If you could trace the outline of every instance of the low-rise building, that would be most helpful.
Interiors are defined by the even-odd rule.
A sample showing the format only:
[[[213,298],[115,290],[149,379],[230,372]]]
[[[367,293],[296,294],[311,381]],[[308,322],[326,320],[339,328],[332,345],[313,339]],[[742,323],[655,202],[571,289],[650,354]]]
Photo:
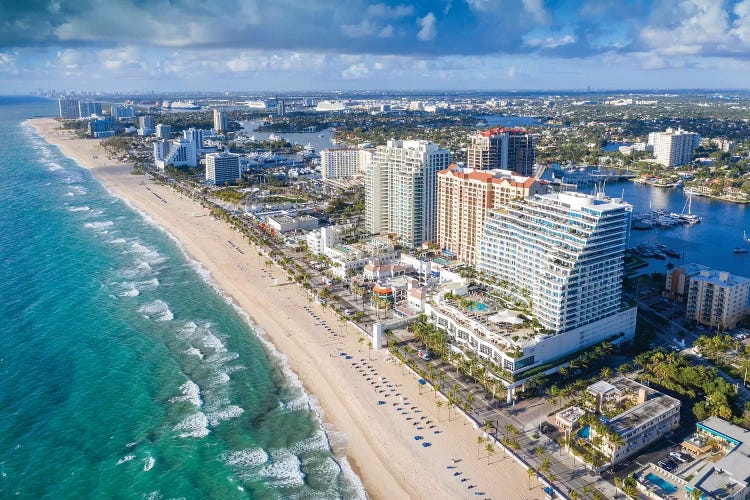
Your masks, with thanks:
[[[586,391],[595,398],[595,408],[590,409],[597,416],[592,423],[585,426],[577,434],[578,438],[585,440],[588,444],[606,457],[610,463],[615,463],[623,460],[680,426],[680,401],[626,377],[618,377],[610,382],[600,381],[589,386]]]
[[[697,457],[711,454],[711,460],[706,460],[702,468],[691,469],[691,477],[684,478],[689,482],[685,489],[689,492],[697,488],[703,496],[699,498],[720,498],[724,500],[745,500],[750,497],[750,431],[717,417],[713,416],[696,424],[696,432],[682,443],[683,450]]]
[[[733,275],[727,272],[711,270],[702,270],[699,274],[691,278],[688,292],[686,312],[687,317],[701,324],[714,328],[734,328],[748,313],[748,299],[750,295],[750,279]]]
[[[266,224],[272,229],[280,233],[284,233],[299,230],[311,231],[317,229],[319,222],[317,218],[307,215],[300,215],[296,217],[292,217],[287,215],[275,215],[267,217]]]
[[[360,271],[368,264],[381,265],[398,263],[400,252],[396,250],[392,242],[388,238],[376,237],[367,241],[350,244],[337,243],[325,248],[323,254],[331,260],[331,272],[337,277],[344,278],[350,272],[355,273]]]

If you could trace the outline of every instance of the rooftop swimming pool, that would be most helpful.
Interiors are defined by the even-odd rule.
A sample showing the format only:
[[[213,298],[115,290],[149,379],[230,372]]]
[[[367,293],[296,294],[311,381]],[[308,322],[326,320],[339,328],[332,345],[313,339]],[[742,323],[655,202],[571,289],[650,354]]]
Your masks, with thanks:
[[[645,476],[645,480],[646,479],[660,487],[664,491],[667,493],[674,493],[678,488],[673,484],[658,476],[653,473],[650,473]]]
[[[590,426],[588,425],[584,425],[577,433],[578,436],[584,439],[589,439],[590,433]]]
[[[482,302],[476,302],[469,307],[468,308],[469,310],[475,312],[484,312],[488,310],[489,308],[487,305]]]

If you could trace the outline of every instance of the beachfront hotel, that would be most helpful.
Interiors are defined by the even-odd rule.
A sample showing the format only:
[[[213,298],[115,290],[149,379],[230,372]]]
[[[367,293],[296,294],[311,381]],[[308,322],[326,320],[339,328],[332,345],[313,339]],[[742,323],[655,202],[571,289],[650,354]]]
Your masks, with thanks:
[[[691,277],[687,294],[686,317],[711,328],[734,328],[750,311],[748,303],[750,292],[750,279],[733,275],[727,272],[703,269],[698,274]]]
[[[480,243],[478,269],[498,281],[512,284],[522,299],[528,298],[532,305],[532,313],[544,330],[554,335],[571,332],[617,315],[622,306],[621,294],[625,250],[628,245],[632,206],[621,200],[572,192],[536,195],[519,202],[513,202],[507,209],[490,211]],[[579,343],[582,347],[600,340],[589,338],[581,331]]]
[[[422,140],[389,140],[386,146],[377,146],[372,161],[365,172],[365,220],[368,231],[373,234],[384,234],[393,233],[401,244],[408,247],[416,247],[425,242],[435,241],[437,197],[437,172],[448,167],[450,158],[449,150],[439,148],[436,144]]]
[[[452,294],[438,294],[427,303],[426,312],[432,322],[447,332],[452,343],[476,353],[480,359],[490,360],[517,382],[523,380],[523,373],[535,367],[550,364],[549,370],[555,371],[554,361],[603,341],[618,343],[632,339],[635,332],[637,308],[625,306],[620,298],[624,255],[629,235],[631,206],[619,200],[574,193],[550,193],[512,202],[509,207],[490,211],[479,246],[479,271],[491,293],[478,293],[461,298],[474,304],[467,308]],[[514,384],[509,383],[509,398]]]
[[[609,464],[620,462],[663,436],[679,427],[681,404],[679,400],[648,387],[626,377],[618,377],[610,382],[602,380],[590,385],[586,390],[592,406],[585,408],[574,406],[556,413],[556,424],[575,440],[579,446],[571,446],[572,450],[584,447],[591,447],[605,457]],[[595,425],[581,425],[583,416],[587,414],[595,415]]]
[[[696,424],[696,432],[681,443],[682,449],[696,458],[695,465],[685,471],[686,489],[689,493],[696,488],[703,495],[699,498],[720,498],[726,500],[745,500],[750,497],[750,431],[717,417],[713,416]]]
[[[240,155],[225,152],[206,154],[206,160],[205,179],[210,182],[216,185],[220,185],[229,182],[236,182],[241,176],[240,165],[239,161]]]
[[[527,130],[519,128],[495,128],[476,132],[470,137],[471,142],[467,149],[467,167],[483,170],[496,169],[511,170],[523,176],[532,176],[534,172],[536,135],[530,134]]]
[[[64,98],[59,98],[58,101],[59,113],[59,117],[63,119],[79,119],[79,108],[78,99]]]
[[[482,234],[488,211],[509,205],[511,201],[526,198],[532,195],[547,193],[547,183],[531,177],[523,177],[506,170],[478,170],[471,168],[462,168],[453,164],[437,174],[437,223],[436,242],[443,253],[472,266],[477,264],[478,241]]]
[[[179,139],[172,141],[158,140],[153,143],[154,158],[157,168],[164,170],[166,166],[183,167],[197,167],[197,161],[196,143],[183,139]]]

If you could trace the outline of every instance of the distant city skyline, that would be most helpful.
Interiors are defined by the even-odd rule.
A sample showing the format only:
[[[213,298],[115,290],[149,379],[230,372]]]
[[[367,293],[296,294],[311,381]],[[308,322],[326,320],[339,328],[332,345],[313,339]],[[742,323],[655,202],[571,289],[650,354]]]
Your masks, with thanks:
[[[45,2],[1,2],[0,11],[0,93],[29,93],[38,88],[95,91],[170,91],[405,90],[520,90],[746,88],[750,77],[750,0],[678,0],[658,2],[647,0],[435,0],[431,1],[235,0],[213,4],[191,0],[120,1],[116,2],[62,0]]]

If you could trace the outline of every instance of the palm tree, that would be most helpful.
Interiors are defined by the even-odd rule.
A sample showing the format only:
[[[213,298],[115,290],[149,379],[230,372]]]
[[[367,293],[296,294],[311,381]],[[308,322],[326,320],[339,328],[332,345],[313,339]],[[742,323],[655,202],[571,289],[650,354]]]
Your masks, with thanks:
[[[602,379],[607,380],[612,377],[612,369],[608,367],[604,366],[601,370],[600,374]]]
[[[551,465],[550,459],[545,457],[542,460],[539,467],[539,471],[543,474],[547,474],[549,472]]]
[[[484,442],[485,440],[483,436],[482,435],[478,435],[480,436],[477,436],[477,455],[479,458],[479,453],[480,447]]]
[[[485,447],[486,452],[487,450],[488,456],[488,464],[489,466],[491,456],[495,451],[494,447],[492,443],[487,443]]]
[[[615,484],[615,488],[616,498],[619,494],[619,489],[622,489],[623,484],[623,480],[620,477],[616,476],[613,478],[614,486]]]
[[[437,400],[435,403],[436,406],[438,410],[438,421],[440,421],[440,410],[444,405],[444,401],[442,400]]]
[[[531,479],[536,476],[536,473],[534,469],[530,467],[527,470],[528,481],[529,491],[531,488]]]
[[[447,402],[447,405],[449,413],[449,417],[448,420],[450,423],[451,419],[451,410],[454,406],[455,408],[455,402],[453,398],[451,397],[450,396]]]

